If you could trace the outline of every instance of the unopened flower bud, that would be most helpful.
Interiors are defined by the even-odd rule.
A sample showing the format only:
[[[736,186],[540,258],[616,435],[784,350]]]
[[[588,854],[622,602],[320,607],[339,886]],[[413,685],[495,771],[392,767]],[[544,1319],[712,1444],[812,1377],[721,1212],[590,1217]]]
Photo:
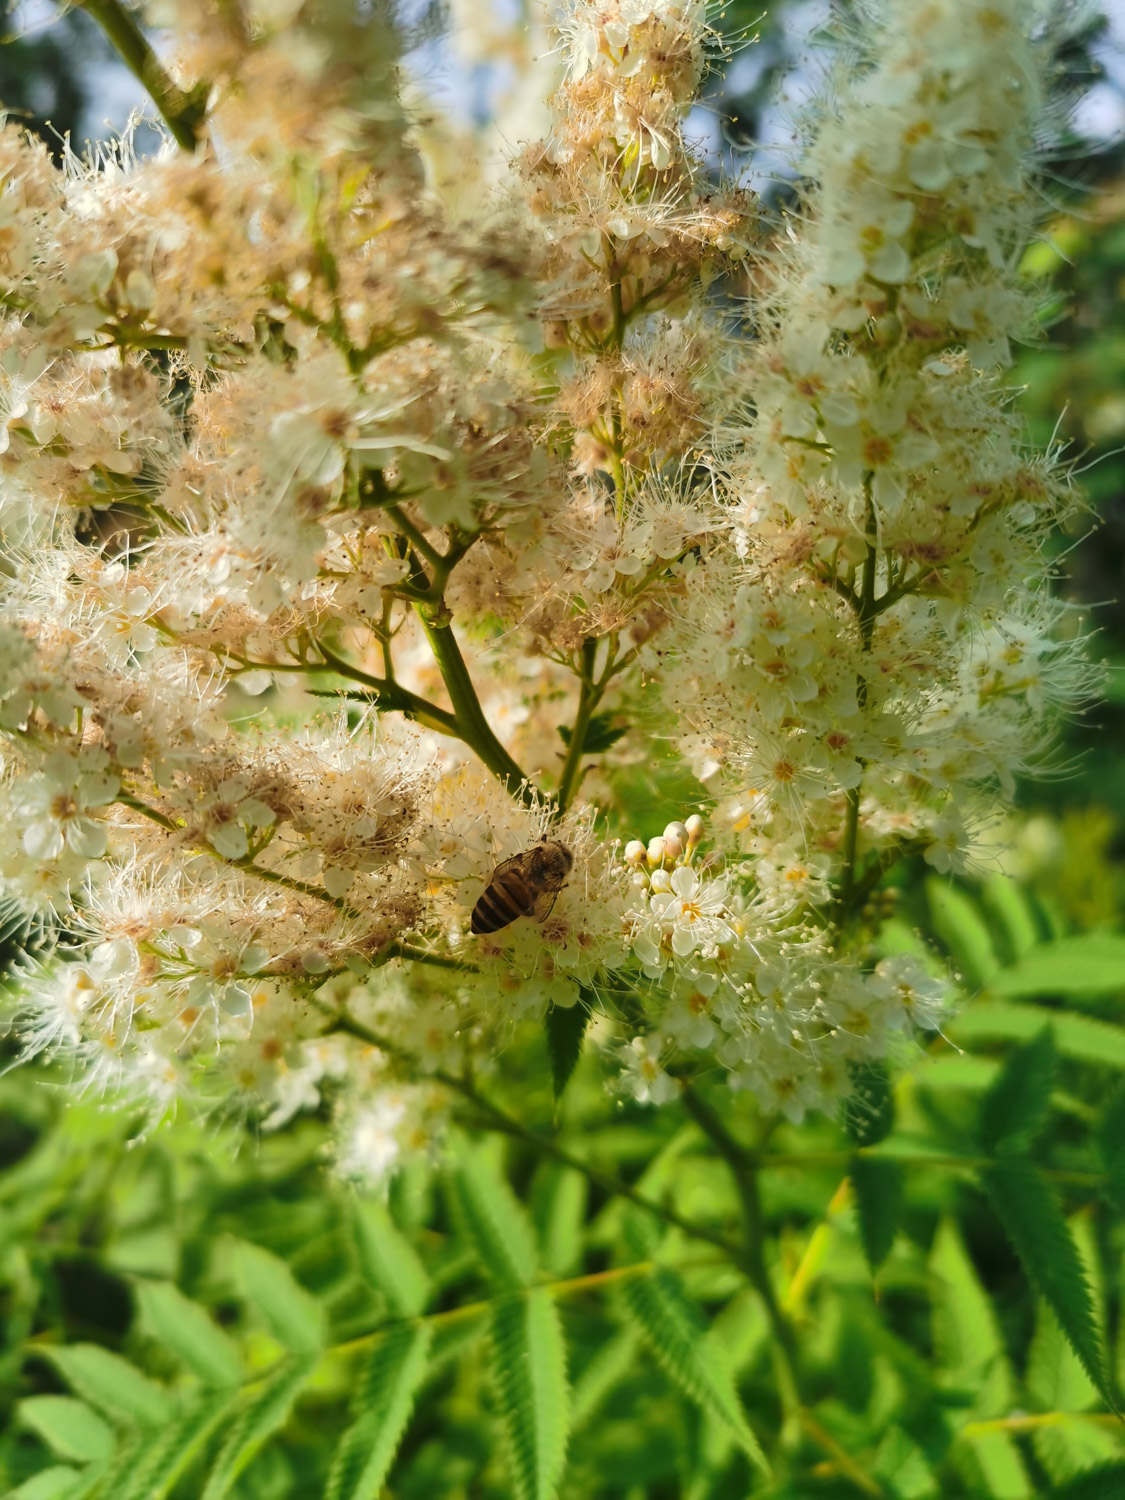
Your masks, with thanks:
[[[647,847],[647,860],[650,866],[657,866],[663,863],[666,853],[665,840],[658,836],[650,840]]]
[[[143,271],[135,268],[127,274],[124,288],[125,300],[129,308],[142,313],[152,309],[156,300],[156,290],[150,277]]]
[[[650,882],[650,887],[653,892],[665,892],[671,890],[671,881],[669,873],[661,867],[653,871]]]
[[[887,312],[875,320],[873,327],[874,340],[879,347],[884,348],[892,347],[901,337],[902,327],[901,321],[895,313]]]
[[[685,824],[677,821],[668,824],[664,831],[663,837],[667,856],[673,859],[678,858],[684,851],[688,839],[687,830]]]
[[[625,846],[623,854],[626,863],[634,867],[638,867],[644,862],[646,854],[646,846],[642,841],[634,839],[628,842]]]
[[[705,829],[704,819],[698,814],[693,814],[686,819],[684,826],[689,847],[694,848],[702,839]]]

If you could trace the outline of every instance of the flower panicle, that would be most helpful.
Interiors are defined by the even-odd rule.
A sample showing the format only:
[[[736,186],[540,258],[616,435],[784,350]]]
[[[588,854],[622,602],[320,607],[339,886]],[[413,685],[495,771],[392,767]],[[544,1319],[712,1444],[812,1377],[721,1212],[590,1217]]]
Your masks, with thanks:
[[[556,1009],[596,1008],[591,1034],[626,1095],[654,1106],[674,1100],[688,1059],[792,1119],[843,1099],[857,1064],[903,1052],[947,1014],[949,980],[912,957],[879,958],[872,941],[886,871],[915,855],[939,871],[968,869],[988,835],[988,808],[1049,757],[1053,725],[1094,687],[1069,611],[1051,597],[1046,538],[1078,505],[1058,452],[1029,452],[1006,385],[1011,346],[1035,321],[1017,259],[1036,218],[1037,125],[1050,105],[1045,41],[1018,0],[896,0],[863,18],[857,58],[810,129],[803,201],[782,231],[739,183],[713,179],[684,125],[724,44],[702,0],[572,0],[557,26],[554,90],[509,138],[531,140],[486,194],[498,147],[424,115],[400,84],[402,36],[350,5],[260,6],[250,28],[228,7],[165,4],[196,150],[118,148],[61,170],[11,123],[0,131],[0,889],[5,919],[40,937],[15,1018],[25,1050],[59,1052],[91,1087],[144,1097],[154,1118],[181,1102],[281,1127],[304,1109],[331,1114],[342,1170],[377,1180],[439,1143],[450,1109],[442,1080],[503,1068],[503,1044]],[[498,882],[509,922],[474,933],[473,909]],[[552,843],[567,849],[565,880],[535,857]],[[637,838],[639,805],[663,832]],[[505,50],[492,22],[477,50]]]

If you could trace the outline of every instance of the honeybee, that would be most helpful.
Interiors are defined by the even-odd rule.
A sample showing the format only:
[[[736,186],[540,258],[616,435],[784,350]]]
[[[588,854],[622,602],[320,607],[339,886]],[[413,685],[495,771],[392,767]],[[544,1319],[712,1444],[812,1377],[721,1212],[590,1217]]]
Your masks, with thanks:
[[[472,934],[486,934],[499,930],[522,916],[547,916],[573,865],[572,851],[561,842],[544,838],[534,846],[498,864],[473,909],[470,923]],[[545,913],[539,914],[538,907],[541,899],[548,895],[553,898]]]

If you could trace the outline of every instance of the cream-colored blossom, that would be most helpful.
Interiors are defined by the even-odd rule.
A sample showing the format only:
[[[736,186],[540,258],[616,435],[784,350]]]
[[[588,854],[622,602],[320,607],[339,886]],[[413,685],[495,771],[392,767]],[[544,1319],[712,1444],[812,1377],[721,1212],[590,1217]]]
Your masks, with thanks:
[[[443,1079],[502,1071],[508,1043],[558,1010],[589,1006],[617,1089],[640,1103],[672,1103],[685,1059],[793,1120],[845,1098],[855,1064],[901,1050],[945,1018],[947,983],[912,958],[879,958],[860,900],[893,861],[916,856],[941,872],[971,869],[990,803],[1049,753],[1052,722],[1094,687],[1070,618],[1048,592],[1043,540],[1074,504],[1053,456],[1028,453],[1005,385],[1012,344],[1033,326],[1034,301],[1014,270],[1038,206],[1029,171],[1044,77],[1041,42],[1017,0],[894,0],[859,28],[857,64],[824,103],[805,158],[805,198],[782,230],[760,219],[750,194],[708,174],[682,129],[718,48],[701,0],[573,0],[521,83],[553,76],[533,139],[493,188],[496,141],[460,158],[400,80],[400,40],[382,11],[259,0],[236,25],[226,6],[158,0],[181,78],[211,85],[197,150],[138,159],[130,143],[61,169],[8,123],[0,148],[0,877],[6,922],[59,924],[74,947],[28,965],[17,1023],[24,1050],[61,1053],[88,1086],[143,1099],[154,1117],[182,1102],[280,1129],[306,1109],[331,1114],[340,1170],[373,1183],[440,1144],[451,1106]],[[566,844],[572,863],[561,890],[508,890],[510,922],[474,934],[472,912],[499,869],[546,837]],[[492,16],[472,39],[479,55],[528,56]],[[686,805],[660,806],[657,755],[688,789]],[[647,799],[646,827],[623,827],[623,810]]]

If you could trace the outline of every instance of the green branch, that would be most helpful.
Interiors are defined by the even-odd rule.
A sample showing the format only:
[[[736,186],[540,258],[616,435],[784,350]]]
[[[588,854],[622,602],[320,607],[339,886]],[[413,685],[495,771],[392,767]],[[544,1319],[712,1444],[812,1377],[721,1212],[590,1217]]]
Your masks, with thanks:
[[[872,491],[873,475],[869,471],[864,477],[865,509],[865,552],[858,595],[853,595],[863,652],[870,653],[875,623],[879,610],[875,597],[877,520]],[[853,907],[857,876],[859,819],[861,783],[846,792],[846,813],[843,840],[843,870],[838,901],[839,924],[842,930],[844,919]],[[861,713],[867,708],[869,692],[866,674],[859,672],[856,683],[856,701]],[[866,762],[859,757],[861,772],[865,769]]]
[[[488,722],[455,637],[447,610],[434,611],[419,603],[415,608],[433,653],[451,702],[459,737],[474,750],[487,769],[500,780],[510,794],[531,807],[537,806],[540,799],[536,789],[496,736]]]
[[[560,779],[556,800],[559,813],[565,812],[578,785],[580,763],[585,752],[585,744],[592,716],[604,691],[606,678],[595,682],[594,664],[597,647],[597,638],[589,637],[583,641],[581,652],[582,663],[578,706],[567,749],[567,753]]]
[[[314,689],[308,689],[313,695],[352,698],[357,701],[370,703],[374,699],[378,706],[388,711],[398,711],[427,728],[451,737],[460,738],[457,722],[451,713],[405,688],[391,676],[379,677],[368,673],[338,655],[317,638],[313,642],[323,661],[280,662],[258,660],[226,651],[226,657],[238,663],[240,667],[285,673],[307,673],[330,671],[359,683],[370,690],[369,694],[321,693]]]
[[[920,1151],[887,1150],[880,1148],[853,1147],[848,1150],[764,1153],[757,1159],[760,1170],[829,1167],[846,1172],[857,1156],[882,1161],[891,1161],[912,1169],[936,1168],[977,1172],[998,1166],[1000,1159],[994,1156],[976,1156]],[[1105,1173],[1044,1166],[1036,1162],[1036,1171],[1046,1179],[1060,1184],[1101,1190],[1108,1180]]]
[[[476,537],[451,539],[447,553],[439,553],[400,509],[392,505],[387,511],[402,537],[401,549],[410,571],[407,585],[399,591],[410,601],[426,635],[452,706],[452,713],[447,716],[458,737],[473,750],[484,765],[504,785],[509,794],[533,808],[539,806],[540,794],[494,733],[486,717],[452,628],[452,618],[444,599],[444,589],[452,570]],[[422,562],[422,556],[432,559],[433,576],[428,576]]]
[[[379,951],[377,967],[393,959],[422,963],[446,970],[468,973],[479,973],[478,966],[449,955],[443,955],[424,949],[403,941],[396,940]]]
[[[223,855],[209,843],[202,841],[197,845],[200,850],[230,868],[332,906],[344,916],[359,921],[365,920],[363,914],[342,899],[309,882],[257,865],[250,854],[234,860]],[[449,955],[438,954],[401,940],[395,940],[381,947],[371,967],[379,967],[393,959],[423,963],[446,970],[477,972],[476,966]],[[143,802],[132,793],[119,791],[116,801],[145,817],[168,832],[181,833],[184,829],[165,814]]]
[[[513,1292],[508,1289],[482,1299],[400,1318],[388,1318],[370,1331],[330,1345],[328,1351],[334,1356],[345,1355],[366,1349],[379,1342],[392,1330],[404,1326],[414,1328],[422,1327],[443,1328],[484,1315],[496,1306],[497,1302],[513,1295],[527,1295],[529,1288],[521,1288]],[[631,1279],[650,1276],[658,1269],[685,1271],[711,1268],[720,1263],[708,1255],[681,1259],[642,1260],[570,1277],[553,1277],[540,1280],[535,1286],[548,1288],[556,1298],[600,1290]]]
[[[197,844],[198,849],[227,866],[303,895],[313,897],[333,906],[349,917],[360,918],[360,914],[339,898],[331,896],[327,891],[297,878],[256,865],[250,854],[236,858],[227,857],[206,840],[199,840]],[[150,806],[130,792],[121,789],[115,799],[118,803],[135,811],[168,832],[183,833],[188,831],[185,825],[179,824],[157,809]]]
[[[407,538],[415,549],[430,565],[436,574],[429,587],[440,595],[444,586],[445,578],[439,583],[440,571],[447,559],[427,539],[421,529],[412,522],[399,505],[389,504],[384,507],[385,513],[403,536]]]
[[[125,64],[146,90],[177,143],[186,151],[194,151],[198,140],[198,129],[205,116],[210,84],[201,81],[186,93],[178,87],[164,68],[134,18],[118,0],[75,0],[77,8],[85,10],[98,24]]]
[[[303,663],[293,669],[311,671],[329,669],[366,687],[375,695],[379,706],[391,711],[398,711],[425,727],[454,738],[463,738],[457,719],[454,715],[407,689],[390,677],[378,677],[363,671],[335,653],[319,639],[313,643],[323,658],[323,663]],[[269,668],[270,664],[261,662],[262,667]]]

